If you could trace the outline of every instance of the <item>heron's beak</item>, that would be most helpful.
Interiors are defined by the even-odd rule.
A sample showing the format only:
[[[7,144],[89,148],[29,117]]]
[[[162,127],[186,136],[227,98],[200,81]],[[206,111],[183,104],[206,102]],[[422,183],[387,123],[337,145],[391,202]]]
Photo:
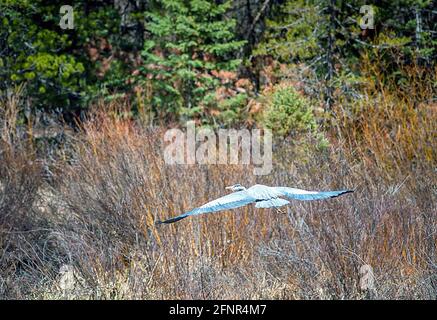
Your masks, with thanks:
[[[225,188],[225,189],[232,190],[232,186],[228,186],[226,187]]]

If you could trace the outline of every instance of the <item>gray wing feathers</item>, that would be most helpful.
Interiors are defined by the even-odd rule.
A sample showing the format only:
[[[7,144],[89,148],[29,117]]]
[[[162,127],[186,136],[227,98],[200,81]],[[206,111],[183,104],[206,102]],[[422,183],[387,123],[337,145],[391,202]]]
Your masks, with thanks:
[[[275,187],[280,192],[286,197],[293,199],[305,201],[316,200],[331,198],[337,197],[344,194],[353,192],[353,190],[324,191],[320,192],[316,191],[308,191],[294,188],[284,187]]]
[[[181,215],[167,220],[157,222],[158,224],[163,223],[172,223],[180,220],[192,215],[196,215],[206,213],[221,211],[221,210],[237,208],[256,201],[256,199],[248,195],[246,191],[238,191],[240,192],[235,192],[214,200]]]

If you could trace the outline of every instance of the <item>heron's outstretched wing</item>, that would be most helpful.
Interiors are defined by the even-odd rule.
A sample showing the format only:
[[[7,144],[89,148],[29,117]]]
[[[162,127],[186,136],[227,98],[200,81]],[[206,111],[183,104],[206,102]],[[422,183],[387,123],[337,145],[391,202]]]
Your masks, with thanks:
[[[235,192],[222,197],[207,203],[201,206],[183,214],[173,218],[166,220],[157,222],[158,224],[163,223],[172,223],[180,220],[192,215],[196,215],[206,213],[214,212],[228,209],[232,209],[240,207],[256,201],[256,199],[252,197],[244,190],[244,191]]]
[[[353,192],[353,190],[324,191],[320,192],[316,191],[308,191],[300,189],[285,187],[275,187],[275,189],[279,191],[282,195],[288,198],[293,199],[306,201],[311,200],[317,200],[321,199],[334,198],[344,194]]]

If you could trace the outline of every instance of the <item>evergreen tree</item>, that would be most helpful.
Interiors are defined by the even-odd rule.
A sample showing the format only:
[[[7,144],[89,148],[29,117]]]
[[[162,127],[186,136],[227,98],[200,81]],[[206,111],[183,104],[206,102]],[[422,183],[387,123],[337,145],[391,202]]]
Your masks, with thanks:
[[[360,60],[365,53],[371,60],[378,61],[384,69],[380,71],[389,77],[396,76],[399,65],[420,61],[430,66],[435,64],[436,59],[437,37],[435,30],[435,4],[429,0],[412,0],[384,1],[371,4],[358,0],[349,1],[339,0],[288,0],[278,8],[272,18],[267,21],[267,30],[262,41],[254,52],[255,55],[268,55],[284,63],[296,63],[303,62],[317,73],[317,84],[322,83],[323,87],[319,89],[318,94],[324,94],[327,108],[333,103],[335,89],[340,89],[341,93],[355,96],[354,85],[359,82],[360,70]],[[365,14],[359,10],[365,5],[371,6],[374,24],[363,29],[360,23]]]
[[[134,79],[138,84],[151,88],[151,98],[149,102],[156,114],[176,114],[176,120],[180,117],[187,118],[203,114],[207,106],[215,102],[214,93],[220,82],[217,76],[217,71],[235,71],[241,62],[235,55],[245,42],[236,40],[234,35],[235,19],[227,18],[225,14],[232,4],[228,1],[220,4],[207,0],[162,0],[155,3],[152,10],[145,13],[147,38],[142,55],[144,62],[140,69],[141,74]]]

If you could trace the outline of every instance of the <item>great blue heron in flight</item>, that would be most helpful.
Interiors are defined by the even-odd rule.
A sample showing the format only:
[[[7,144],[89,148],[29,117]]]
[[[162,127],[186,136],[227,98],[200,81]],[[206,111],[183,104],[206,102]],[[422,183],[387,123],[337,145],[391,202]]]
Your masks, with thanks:
[[[281,198],[282,197],[304,201],[334,198],[347,193],[353,192],[353,190],[325,191],[324,192],[312,191],[308,191],[294,188],[284,187],[273,187],[257,184],[247,189],[239,183],[225,188],[234,191],[232,193],[214,200],[181,215],[162,221],[158,221],[157,224],[166,223],[173,223],[192,215],[196,215],[241,207],[254,202],[256,208],[263,208],[280,207],[289,204],[289,201]]]

